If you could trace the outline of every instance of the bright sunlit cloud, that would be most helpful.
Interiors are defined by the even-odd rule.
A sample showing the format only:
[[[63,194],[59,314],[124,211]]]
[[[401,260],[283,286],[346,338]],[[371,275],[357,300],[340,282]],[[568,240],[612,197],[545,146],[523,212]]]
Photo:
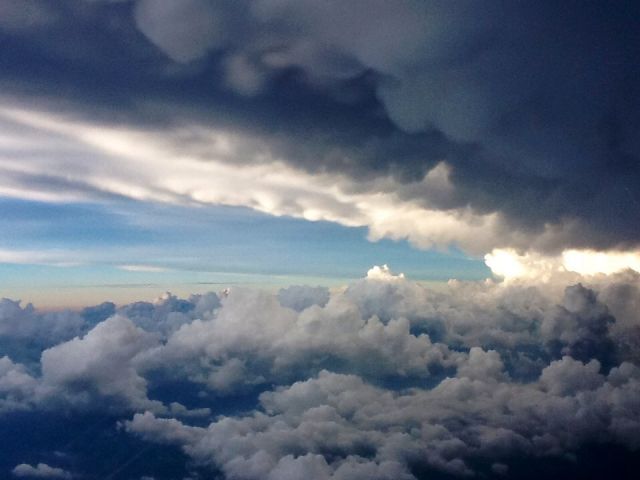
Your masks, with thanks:
[[[370,280],[390,281],[397,280],[401,280],[405,278],[404,273],[394,274],[388,266],[385,264],[381,266],[376,265],[367,271],[366,278]]]
[[[91,124],[46,112],[30,110],[6,105],[0,109],[0,121],[21,125],[24,138],[17,151],[0,144],[0,193],[14,197],[47,201],[95,200],[110,194],[139,200],[184,205],[210,204],[248,207],[272,215],[285,215],[312,221],[324,220],[350,227],[368,227],[370,240],[389,238],[396,240],[406,239],[419,248],[446,248],[454,244],[473,254],[482,254],[501,244],[529,247],[537,242],[545,243],[560,234],[558,227],[546,229],[536,239],[507,227],[498,213],[479,214],[467,207],[443,210],[424,202],[403,199],[399,193],[403,187],[390,178],[375,180],[369,190],[344,176],[327,173],[309,173],[289,166],[284,160],[265,153],[264,140],[228,131],[207,129],[194,125],[172,133]],[[411,186],[444,195],[451,187],[447,164],[440,161],[418,185]],[[195,151],[186,150],[181,139],[188,132],[200,147]],[[40,153],[53,141],[62,143],[65,149],[44,155]],[[29,163],[19,161],[20,154],[32,157]],[[42,172],[46,172],[47,182],[40,181]]]
[[[584,275],[592,275],[600,273],[605,274],[611,274],[625,270],[630,269],[640,272],[640,252],[622,252],[618,251],[602,252],[598,252],[590,250],[568,250],[563,252],[562,257],[563,265],[567,270]]]
[[[590,250],[567,250],[556,256],[538,254],[529,252],[520,254],[513,249],[495,249],[485,256],[485,262],[495,276],[502,277],[506,281],[519,280],[540,281],[545,282],[566,274],[593,275],[602,274],[609,275],[630,269],[640,273],[640,252],[597,252]]]

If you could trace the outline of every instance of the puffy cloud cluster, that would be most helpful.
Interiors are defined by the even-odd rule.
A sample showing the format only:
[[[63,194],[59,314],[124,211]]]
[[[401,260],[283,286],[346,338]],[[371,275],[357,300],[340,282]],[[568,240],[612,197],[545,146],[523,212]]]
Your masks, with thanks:
[[[137,302],[126,305],[118,309],[118,313],[129,319],[138,326],[146,330],[157,332],[165,336],[171,334],[185,324],[189,323],[193,320],[210,318],[213,313],[220,305],[218,296],[214,293],[210,293],[202,295],[193,295],[188,299],[180,299],[167,292],[159,297],[153,302]]]
[[[109,303],[82,311],[90,320],[87,332],[43,349],[37,366],[25,366],[6,357],[0,358],[0,416],[16,411],[88,413],[119,418],[122,429],[147,441],[180,448],[196,465],[222,472],[226,478],[413,479],[435,472],[452,476],[507,475],[518,459],[574,455],[584,447],[601,444],[631,452],[640,447],[640,364],[638,351],[640,275],[631,273],[582,278],[583,282],[569,285],[453,281],[440,289],[431,289],[394,274],[386,266],[373,268],[366,277],[340,290],[295,286],[275,292],[242,288],[181,299],[167,293],[154,302],[140,302],[117,308]]]
[[[0,358],[0,414],[8,411],[19,410],[27,408],[37,385],[36,379],[31,376],[23,365],[14,363],[7,355]]]
[[[562,454],[587,441],[617,442],[638,448],[640,431],[638,395],[640,391],[640,369],[628,363],[611,370],[608,376],[600,374],[600,365],[594,360],[587,364],[565,357],[552,363],[544,369],[538,381],[526,384],[506,382],[499,355],[474,348],[457,376],[445,380],[432,389],[413,389],[399,393],[371,386],[357,376],[322,372],[317,377],[261,394],[259,410],[247,416],[221,417],[206,428],[189,427],[174,421],[155,418],[152,413],[136,414],[126,425],[127,429],[149,439],[181,445],[193,458],[222,468],[227,478],[259,479],[264,478],[365,479],[416,478],[410,473],[423,465],[460,476],[472,475],[472,462],[487,459],[498,462],[518,453],[539,456]]]
[[[278,298],[288,301],[292,292],[297,291],[301,299],[294,306],[307,299],[309,289],[282,290],[278,297],[264,291],[233,288],[222,300],[222,306],[212,320],[195,320],[176,331],[163,346],[149,351],[141,361],[147,369],[157,369],[168,363],[177,368],[182,365],[186,374],[193,380],[207,384],[216,391],[231,391],[240,387],[299,378],[326,366],[356,372],[365,377],[382,379],[388,377],[427,377],[430,369],[453,365],[455,355],[443,344],[433,344],[426,334],[412,334],[410,321],[405,318],[395,318],[383,323],[376,315],[362,316],[357,304],[344,295],[333,296],[324,306],[312,305],[300,312],[281,305]]]
[[[157,342],[156,336],[137,327],[127,318],[120,316],[114,316],[100,323],[83,337],[78,337],[45,350],[42,354],[41,361],[43,389],[47,390],[46,395],[69,397],[70,402],[82,402],[90,405],[96,395],[106,399],[110,402],[122,400],[132,407],[153,409],[156,405],[146,399],[146,381],[137,373],[133,359],[141,352],[153,347]]]
[[[13,359],[28,363],[37,362],[42,349],[72,338],[87,331],[88,326],[85,320],[80,314],[70,311],[51,312],[39,313],[30,303],[23,307],[20,302],[0,297],[0,354],[10,355]]]
[[[84,324],[83,318],[76,313],[67,311],[63,312],[52,312],[39,314],[31,304],[21,307],[20,302],[4,298],[0,300],[0,338],[9,338],[13,340],[27,339],[44,344],[55,344],[63,340],[72,338],[82,331]]]

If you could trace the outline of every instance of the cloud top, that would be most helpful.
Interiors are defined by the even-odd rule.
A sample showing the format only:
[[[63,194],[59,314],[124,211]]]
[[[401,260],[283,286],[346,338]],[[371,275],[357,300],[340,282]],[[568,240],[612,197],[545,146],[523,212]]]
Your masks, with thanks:
[[[640,447],[640,411],[635,400],[640,393],[640,320],[637,307],[640,297],[640,277],[631,271],[607,276],[581,277],[581,283],[552,282],[539,286],[524,282],[453,282],[434,291],[378,266],[372,274],[339,290],[294,286],[275,292],[233,287],[222,292],[182,299],[166,293],[154,302],[138,302],[118,308],[107,305],[83,310],[78,335],[40,346],[40,356],[32,355],[29,342],[14,334],[25,311],[15,305],[5,316],[13,316],[0,336],[18,339],[13,353],[21,362],[4,355],[0,360],[0,415],[66,415],[107,419],[105,423],[130,439],[181,451],[203,472],[221,471],[225,478],[276,478],[305,476],[314,479],[420,479],[436,473],[458,477],[483,474],[490,478],[521,471],[528,463],[544,458],[555,462],[573,454],[576,475],[586,462],[582,451],[603,444],[625,458]],[[15,475],[68,475],[62,471],[25,465],[14,471]]]

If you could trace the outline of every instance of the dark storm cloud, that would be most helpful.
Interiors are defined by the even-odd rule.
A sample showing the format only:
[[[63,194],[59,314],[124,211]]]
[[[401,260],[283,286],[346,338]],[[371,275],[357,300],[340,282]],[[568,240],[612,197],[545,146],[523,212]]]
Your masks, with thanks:
[[[563,232],[533,246],[549,250],[566,247],[621,248],[637,245],[640,220],[640,154],[639,51],[637,2],[538,2],[534,4],[454,2],[223,2],[192,0],[176,3],[148,0],[116,2],[65,1],[54,4],[29,0],[27,10],[21,10],[22,2],[3,1],[1,62],[3,90],[17,96],[37,95],[36,103],[65,108],[84,118],[101,118],[110,122],[165,128],[196,120],[206,125],[227,127],[262,138],[265,151],[312,172],[330,171],[349,175],[365,190],[390,188],[368,180],[391,174],[402,184],[393,187],[400,197],[415,200],[437,209],[470,207],[477,213],[499,212],[511,227],[533,237],[546,226],[564,227]],[[448,163],[454,188],[444,196],[416,183],[441,160]],[[183,138],[184,149],[198,149],[194,139]]]

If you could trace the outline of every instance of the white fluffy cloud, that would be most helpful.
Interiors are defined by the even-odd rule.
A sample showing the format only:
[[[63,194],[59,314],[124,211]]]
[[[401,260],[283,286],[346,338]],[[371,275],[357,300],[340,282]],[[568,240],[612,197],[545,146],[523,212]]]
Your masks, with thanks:
[[[138,328],[127,318],[120,316],[114,316],[100,323],[82,338],[76,338],[48,349],[42,353],[42,383],[43,395],[50,397],[58,395],[70,401],[90,408],[96,396],[100,399],[108,398],[115,408],[123,406],[135,408],[162,409],[161,403],[148,400],[146,393],[147,381],[136,372],[135,356],[157,344],[157,336]]]
[[[415,472],[436,470],[456,475],[509,473],[512,458],[566,455],[599,441],[630,450],[640,448],[640,360],[638,353],[640,342],[640,275],[629,272],[606,276],[583,278],[584,284],[545,284],[542,288],[525,283],[451,282],[446,288],[432,290],[378,266],[365,278],[337,291],[307,287],[291,287],[276,293],[239,287],[183,300],[167,293],[153,303],[140,302],[125,306],[84,335],[43,350],[40,365],[30,369],[5,357],[0,360],[0,414],[18,410],[54,411],[59,408],[121,415],[121,427],[145,440],[179,447],[200,466],[222,470],[227,478],[394,479],[422,478]],[[256,402],[229,409],[238,398],[253,398]],[[156,388],[179,382],[180,387]],[[162,401],[154,396],[164,390]]]
[[[508,281],[515,281],[524,280],[530,282],[566,281],[576,280],[583,276],[592,276],[600,274],[608,275],[626,270],[633,270],[640,273],[640,253],[636,251],[623,252],[619,251],[598,252],[591,250],[579,250],[571,249],[563,251],[560,255],[545,255],[533,252],[519,253],[512,249],[494,249],[489,253],[485,255],[485,261],[494,274]]]
[[[344,295],[336,295],[323,306],[311,305],[299,312],[281,305],[276,296],[263,291],[232,288],[223,301],[215,317],[209,320],[196,320],[183,326],[170,337],[165,345],[150,352],[141,359],[146,368],[159,368],[168,362],[175,367],[182,365],[191,379],[207,384],[214,390],[229,391],[242,386],[292,378],[327,365],[354,371],[366,377],[428,377],[430,368],[453,366],[455,356],[444,344],[433,344],[427,335],[410,333],[410,321],[402,317],[383,323],[377,316],[362,316],[357,304]],[[307,301],[308,289],[287,290],[284,301],[297,306]],[[296,291],[300,296],[299,301],[292,302],[291,296]]]
[[[555,455],[589,441],[618,441],[633,447],[637,445],[640,428],[638,403],[629,400],[640,392],[639,370],[630,364],[623,364],[606,377],[600,374],[597,361],[584,364],[566,357],[544,369],[539,381],[524,385],[504,381],[498,355],[476,349],[470,357],[468,366],[432,389],[397,393],[367,385],[359,377],[322,372],[314,378],[261,395],[261,409],[247,416],[220,418],[206,428],[194,428],[170,420],[158,419],[149,413],[135,415],[126,425],[127,430],[147,438],[177,444],[196,460],[221,467],[228,478],[281,478],[282,474],[318,479],[339,478],[343,479],[368,478],[413,478],[410,470],[423,464],[452,474],[467,475],[473,473],[468,462],[480,458],[505,459],[514,454]]]
[[[285,159],[270,154],[269,139],[193,124],[170,134],[143,129],[120,128],[78,121],[43,112],[7,107],[0,109],[0,121],[16,131],[3,151],[0,142],[0,171],[5,173],[0,182],[0,194],[47,201],[85,199],[109,193],[141,200],[182,204],[218,204],[249,207],[276,216],[287,215],[314,221],[323,220],[350,226],[368,226],[372,241],[386,237],[396,239],[408,238],[415,245],[424,248],[456,242],[474,252],[483,252],[495,245],[496,237],[509,234],[496,214],[478,215],[467,209],[445,212],[402,199],[402,185],[389,178],[383,192],[368,193],[346,177],[332,174],[310,174],[287,165]],[[49,187],[34,178],[43,171],[54,177],[64,171],[64,177],[59,179],[70,187],[62,190],[52,183]],[[30,164],[15,160],[16,148],[24,154],[32,152]],[[439,174],[424,179],[425,185],[448,181]],[[59,154],[43,156],[36,152],[49,147],[52,142]],[[89,164],[76,162],[87,156],[101,160]],[[515,233],[509,241],[522,242],[526,239]],[[184,137],[189,138],[192,149],[185,152]],[[163,166],[161,172],[156,168],[160,161]],[[65,259],[43,259],[60,262]]]
[[[372,280],[376,280],[389,281],[397,279],[399,280],[404,278],[404,274],[394,275],[386,264],[381,266],[375,266],[368,270],[366,278]]]

